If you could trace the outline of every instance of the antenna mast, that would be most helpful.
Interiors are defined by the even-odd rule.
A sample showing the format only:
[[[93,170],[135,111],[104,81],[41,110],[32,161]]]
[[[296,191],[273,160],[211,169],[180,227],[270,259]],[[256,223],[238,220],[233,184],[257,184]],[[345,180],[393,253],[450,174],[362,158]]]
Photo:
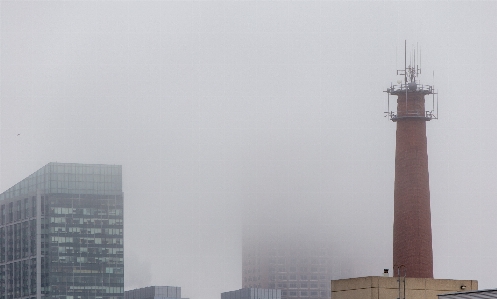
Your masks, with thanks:
[[[405,66],[404,70],[405,80],[405,84],[409,83],[407,81],[407,71],[406,73],[407,67],[407,59],[406,44],[406,39],[405,41]]]
[[[397,75],[404,76],[403,80],[397,80],[398,85],[391,84],[390,88],[387,88],[386,92],[390,95],[397,95],[405,101],[405,106],[402,110],[400,106],[397,107],[397,112],[392,111],[390,108],[390,102],[388,99],[388,108],[386,113],[392,121],[396,121],[402,118],[421,118],[427,121],[434,119],[438,119],[438,95],[437,98],[436,104],[434,100],[426,111],[418,111],[418,108],[409,107],[410,106],[408,99],[416,94],[423,96],[437,93],[432,85],[426,85],[420,84],[418,78],[421,73],[421,68],[416,63],[416,54],[420,55],[419,47],[418,43],[412,47],[412,51],[410,57],[410,66],[407,65],[407,40],[404,41],[404,70],[397,70]],[[421,57],[417,60],[421,63]]]

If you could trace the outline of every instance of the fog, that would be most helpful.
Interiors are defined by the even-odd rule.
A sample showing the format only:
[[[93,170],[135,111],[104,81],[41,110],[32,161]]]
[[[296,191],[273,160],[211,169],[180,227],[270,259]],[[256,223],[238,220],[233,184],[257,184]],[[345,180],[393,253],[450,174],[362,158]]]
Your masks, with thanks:
[[[241,288],[241,257],[242,223],[257,223],[259,227],[295,233],[297,243],[301,234],[328,239],[332,248],[334,279],[381,274],[384,268],[392,268],[392,243],[395,124],[385,118],[387,96],[383,91],[398,79],[395,70],[403,68],[404,39],[410,49],[419,45],[422,55],[421,83],[434,84],[439,93],[439,119],[427,123],[435,278],[478,279],[480,289],[497,287],[496,223],[497,167],[496,93],[497,2],[463,2],[205,1],[1,1],[0,188],[2,192],[49,162],[123,164],[126,289],[155,285],[182,286],[182,297],[215,299],[223,292]]]

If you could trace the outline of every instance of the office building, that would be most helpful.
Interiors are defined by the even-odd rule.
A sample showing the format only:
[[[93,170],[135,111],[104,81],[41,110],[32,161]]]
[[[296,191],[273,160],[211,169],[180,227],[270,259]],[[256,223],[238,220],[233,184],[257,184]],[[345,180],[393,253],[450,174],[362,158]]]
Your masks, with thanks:
[[[89,299],[120,299],[124,298],[123,216],[122,167],[117,165],[104,165],[49,163],[0,195],[0,299],[28,298]]]
[[[289,228],[271,231],[270,226],[246,225],[243,231],[242,260],[242,288],[280,289],[282,299],[329,299],[331,294],[331,248],[327,239],[312,232],[319,231],[319,227],[306,227],[307,232],[298,232]]]
[[[150,286],[142,288],[130,290],[125,292],[125,299],[181,299],[181,287],[169,286]]]
[[[273,289],[248,288],[244,288],[236,291],[225,292],[221,294],[221,299],[281,299],[281,290]]]

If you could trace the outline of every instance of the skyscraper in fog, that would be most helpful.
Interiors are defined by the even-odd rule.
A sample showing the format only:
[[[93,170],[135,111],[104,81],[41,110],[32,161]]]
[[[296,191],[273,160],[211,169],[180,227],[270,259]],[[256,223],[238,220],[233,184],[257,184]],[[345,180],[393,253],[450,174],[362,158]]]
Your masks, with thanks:
[[[271,289],[249,288],[245,288],[237,290],[221,293],[221,299],[281,299],[281,290]]]
[[[330,299],[331,265],[331,253],[327,238],[319,238],[320,234],[315,231],[303,231],[287,226],[278,229],[264,228],[259,225],[245,225],[243,231],[242,274],[243,288],[258,288],[281,289],[281,299]]]
[[[94,298],[109,299],[122,299],[124,291],[123,230],[123,212],[122,167],[117,165],[102,165],[49,163],[0,195],[0,299],[29,298],[90,299]]]

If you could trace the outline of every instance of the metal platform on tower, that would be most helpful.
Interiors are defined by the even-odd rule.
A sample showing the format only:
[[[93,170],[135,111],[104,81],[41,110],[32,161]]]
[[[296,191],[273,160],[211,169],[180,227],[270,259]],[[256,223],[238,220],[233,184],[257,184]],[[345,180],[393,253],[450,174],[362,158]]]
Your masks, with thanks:
[[[395,122],[405,119],[420,119],[425,121],[429,121],[433,119],[438,119],[438,94],[435,90],[433,85],[420,84],[418,77],[421,73],[421,67],[416,64],[416,53],[420,52],[413,49],[410,59],[410,64],[407,66],[407,46],[405,40],[405,66],[403,70],[397,70],[397,74],[404,78],[397,80],[397,85],[391,84],[389,88],[385,91],[388,95],[387,107],[387,111],[384,112],[386,117]],[[390,95],[397,95],[397,103],[395,111],[390,108]],[[427,95],[432,95],[432,101],[426,106],[424,97]],[[417,61],[421,61],[420,56]]]

